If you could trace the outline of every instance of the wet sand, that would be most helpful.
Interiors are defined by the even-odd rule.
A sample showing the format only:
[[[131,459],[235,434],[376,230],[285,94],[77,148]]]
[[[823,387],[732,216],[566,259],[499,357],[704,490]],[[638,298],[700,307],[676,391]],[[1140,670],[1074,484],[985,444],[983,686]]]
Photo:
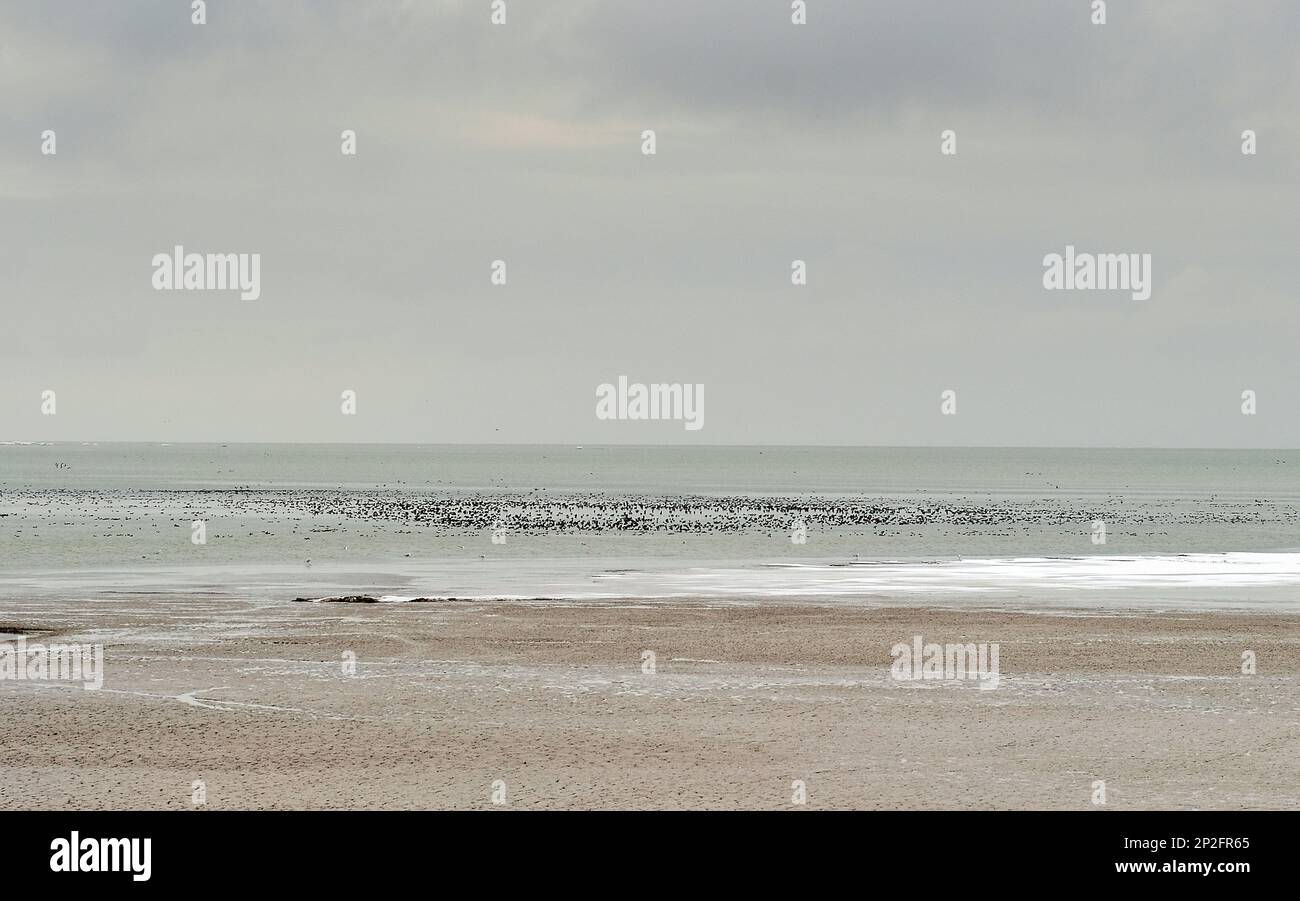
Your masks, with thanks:
[[[684,602],[336,604],[155,598],[19,605],[0,630],[50,630],[29,640],[104,643],[105,689],[93,692],[59,683],[0,681],[0,808],[193,808],[194,781],[204,782],[207,808],[710,808],[792,808],[794,779],[806,784],[806,808],[1094,809],[1094,781],[1105,780],[1106,809],[1300,808],[1300,616],[1237,613],[1065,615],[971,610]],[[973,681],[900,682],[890,678],[890,647],[920,634],[928,641],[1000,643],[1000,687],[982,692]],[[1258,674],[1241,674],[1242,651],[1255,651]],[[655,673],[642,672],[645,651],[654,652]]]

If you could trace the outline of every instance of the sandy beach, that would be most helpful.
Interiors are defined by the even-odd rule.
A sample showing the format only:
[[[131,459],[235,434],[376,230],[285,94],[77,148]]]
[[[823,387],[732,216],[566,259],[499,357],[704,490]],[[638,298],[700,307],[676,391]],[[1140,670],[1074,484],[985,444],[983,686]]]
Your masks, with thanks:
[[[965,609],[682,602],[344,604],[157,597],[15,605],[0,631],[33,642],[102,642],[106,680],[98,692],[55,682],[0,680],[0,809],[194,809],[195,781],[202,781],[206,808],[794,809],[795,780],[806,786],[806,808],[1094,809],[1095,782],[1105,781],[1106,809],[1297,808],[1300,799],[1300,615],[1227,613],[1055,614]],[[995,691],[968,681],[897,681],[890,676],[891,646],[919,635],[937,642],[998,642],[1001,678]],[[1258,674],[1241,674],[1244,650],[1256,654]]]

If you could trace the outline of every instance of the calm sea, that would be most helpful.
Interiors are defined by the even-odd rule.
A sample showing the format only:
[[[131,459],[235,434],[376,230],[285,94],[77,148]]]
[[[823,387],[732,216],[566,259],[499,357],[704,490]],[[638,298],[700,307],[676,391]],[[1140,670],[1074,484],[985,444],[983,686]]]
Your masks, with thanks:
[[[1071,605],[1289,606],[1300,592],[1300,451],[893,448],[52,444],[0,446],[0,598],[59,596],[109,597],[156,592],[284,598],[350,591],[396,596],[557,598],[703,596],[726,598],[953,599],[1031,603],[1043,598]]]

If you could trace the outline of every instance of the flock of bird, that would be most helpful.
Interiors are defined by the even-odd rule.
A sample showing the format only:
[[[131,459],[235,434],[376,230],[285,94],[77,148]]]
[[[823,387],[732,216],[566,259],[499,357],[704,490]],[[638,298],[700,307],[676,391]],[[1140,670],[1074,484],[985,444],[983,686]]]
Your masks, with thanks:
[[[699,533],[786,529],[799,522],[809,528],[921,526],[1085,525],[1094,521],[1155,525],[1283,522],[1295,519],[1296,510],[1265,501],[1180,504],[1173,500],[1130,502],[1119,496],[1102,499],[884,498],[863,495],[743,496],[678,496],[532,491],[433,491],[275,489],[146,491],[119,490],[18,489],[0,491],[0,509],[27,519],[96,516],[125,523],[137,516],[175,516],[181,520],[226,517],[304,520],[323,518],[416,525],[445,530],[507,529],[513,532],[554,532]]]

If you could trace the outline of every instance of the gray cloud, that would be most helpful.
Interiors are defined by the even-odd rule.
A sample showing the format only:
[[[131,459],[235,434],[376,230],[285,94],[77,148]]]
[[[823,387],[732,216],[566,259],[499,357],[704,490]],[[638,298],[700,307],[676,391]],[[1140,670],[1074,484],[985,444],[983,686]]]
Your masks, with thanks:
[[[0,8],[0,263],[8,337],[0,363],[0,438],[46,439],[1093,444],[1294,446],[1300,440],[1296,233],[1300,162],[1299,10],[1292,3],[1112,2],[1106,27],[1088,24],[1088,4],[810,2],[809,26],[791,27],[788,2],[509,3],[509,26],[488,25],[488,3],[209,2],[209,25],[190,26],[187,3],[16,2]],[[688,434],[678,424],[597,422],[593,389],[625,372],[633,379],[707,384],[707,428]],[[263,298],[151,290],[149,258],[179,242],[194,250],[261,252]],[[1083,250],[1153,253],[1154,296],[1043,291],[1041,258],[1071,242]],[[958,390],[959,416],[938,416],[941,389]],[[59,416],[39,416],[39,392],[59,390]],[[506,258],[511,284],[489,286],[488,264]],[[359,416],[339,416],[338,393],[358,390]],[[359,132],[359,156],[338,154],[342,128]],[[809,286],[790,286],[791,259],[808,260]],[[639,155],[641,129],[658,130],[659,155]],[[1259,156],[1239,154],[1241,129],[1259,132]],[[58,157],[39,155],[42,129],[58,130]],[[939,155],[939,132],[957,130],[959,155]],[[1258,391],[1260,415],[1241,416],[1239,393]]]

